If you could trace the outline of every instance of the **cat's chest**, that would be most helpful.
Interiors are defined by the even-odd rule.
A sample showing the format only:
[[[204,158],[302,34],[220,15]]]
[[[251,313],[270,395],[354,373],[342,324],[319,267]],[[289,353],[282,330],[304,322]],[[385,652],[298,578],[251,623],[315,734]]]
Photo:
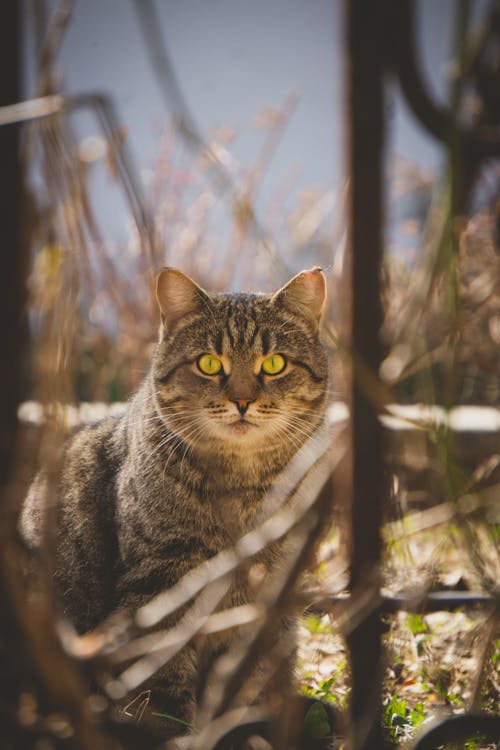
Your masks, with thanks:
[[[218,525],[223,528],[232,543],[255,527],[257,518],[262,505],[262,501],[265,494],[266,487],[257,488],[233,488],[221,489],[209,494],[208,499]]]
[[[234,475],[225,479],[223,471],[208,472],[204,471],[191,472],[183,476],[178,474],[157,476],[153,474],[141,475],[127,471],[122,473],[118,482],[119,512],[122,528],[130,523],[131,519],[138,520],[148,528],[154,537],[155,528],[159,535],[166,530],[191,528],[218,539],[218,545],[229,546],[254,527],[266,492],[271,482],[267,481],[260,485],[241,486]]]

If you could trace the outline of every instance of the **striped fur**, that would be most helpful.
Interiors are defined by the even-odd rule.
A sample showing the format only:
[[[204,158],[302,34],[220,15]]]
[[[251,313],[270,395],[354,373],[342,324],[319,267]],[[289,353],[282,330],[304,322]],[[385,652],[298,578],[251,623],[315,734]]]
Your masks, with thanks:
[[[193,567],[231,545],[257,522],[261,499],[275,479],[322,420],[327,390],[327,359],[318,337],[319,317],[324,300],[324,278],[318,268],[298,275],[274,295],[209,294],[179,272],[166,268],[158,281],[158,298],[162,315],[160,339],[148,374],[123,415],[81,429],[68,441],[61,468],[58,514],[57,584],[64,607],[80,632],[91,629],[116,608],[136,608],[161,591],[168,588]],[[188,722],[192,720],[197,680],[202,678],[195,647],[190,645],[160,672],[153,684],[153,705]],[[23,514],[23,533],[32,546],[38,545],[42,478],[38,478],[31,488]],[[196,366],[197,357],[206,352],[217,355],[224,364],[224,373],[214,377],[203,375]],[[277,352],[287,359],[287,368],[277,376],[266,375],[259,369],[262,358]],[[223,601],[223,607],[246,603],[251,597],[244,574]],[[277,553],[274,549],[260,559],[270,570],[276,562]],[[241,401],[250,402],[242,420],[236,403]],[[175,726],[163,726],[166,734],[178,732]]]

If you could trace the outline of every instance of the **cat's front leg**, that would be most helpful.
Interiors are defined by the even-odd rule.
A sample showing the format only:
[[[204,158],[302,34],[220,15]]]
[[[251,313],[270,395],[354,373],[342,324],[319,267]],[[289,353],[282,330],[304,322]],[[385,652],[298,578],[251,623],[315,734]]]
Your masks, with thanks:
[[[123,716],[145,723],[156,732],[163,741],[195,730],[194,722],[195,714],[195,699],[198,664],[196,650],[192,644],[188,644],[167,663],[160,668],[155,674],[144,682],[139,689],[130,694],[122,703],[120,711]]]
[[[121,711],[123,715],[145,723],[156,731],[163,740],[185,734],[193,729],[199,664],[196,646],[192,643],[187,643],[176,653],[170,656],[161,643],[163,636],[173,633],[188,608],[186,604],[155,626],[150,633],[154,638],[158,637],[157,646],[139,658],[135,664],[128,662],[125,669],[143,667],[144,673],[143,682],[121,702]],[[132,590],[130,577],[124,577],[118,582],[115,609],[135,612],[151,600],[151,594]]]

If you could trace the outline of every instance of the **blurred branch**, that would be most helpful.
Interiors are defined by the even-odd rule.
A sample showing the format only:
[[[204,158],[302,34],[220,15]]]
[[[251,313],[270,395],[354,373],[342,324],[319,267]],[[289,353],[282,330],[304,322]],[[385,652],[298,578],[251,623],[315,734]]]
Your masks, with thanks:
[[[381,373],[392,372],[390,381],[395,382],[410,372],[412,367],[423,367],[428,360],[437,355],[426,350],[422,352],[426,345],[426,339],[422,336],[423,322],[430,305],[432,292],[437,282],[439,271],[442,265],[443,249],[448,239],[450,228],[449,206],[451,199],[449,187],[445,185],[436,191],[423,229],[422,249],[415,267],[412,271],[412,283],[404,297],[404,304],[400,304],[386,319],[381,330],[381,335],[385,341],[390,342],[390,350],[381,368]],[[417,364],[421,358],[423,363]]]
[[[71,98],[67,101],[67,108],[71,110],[82,108],[88,108],[94,112],[106,138],[118,170],[119,181],[124,190],[133,213],[139,237],[144,242],[153,267],[158,269],[161,254],[156,246],[156,239],[154,221],[150,215],[144,200],[131,155],[128,150],[124,139],[120,137],[121,127],[114,104],[111,98],[105,94],[99,93],[93,93]]]
[[[145,46],[162,95],[167,108],[173,111],[178,131],[190,149],[196,154],[202,157],[208,176],[212,181],[218,193],[229,197],[232,210],[236,217],[244,217],[245,226],[250,230],[257,240],[259,246],[265,250],[280,273],[289,273],[288,265],[276,248],[275,242],[261,228],[251,204],[239,195],[232,178],[211,146],[206,143],[190,111],[181,88],[178,83],[161,31],[161,25],[152,0],[134,0],[140,26],[144,36]]]
[[[158,248],[156,247],[154,221],[149,215],[142,193],[131,156],[121,135],[122,128],[113,103],[110,97],[103,93],[91,93],[73,97],[61,94],[45,96],[11,105],[0,107],[0,125],[15,123],[42,118],[46,118],[87,108],[94,113],[106,139],[118,170],[119,180],[131,208],[139,235],[145,243],[148,253],[154,268],[158,267]]]
[[[0,126],[46,117],[58,113],[63,109],[64,103],[64,96],[60,95],[54,95],[44,96],[0,107]]]
[[[170,629],[152,633],[132,640],[111,653],[110,660],[113,664],[123,663],[130,659],[156,652],[165,652],[167,658],[162,663],[173,657],[175,653],[197,633],[205,635],[219,633],[244,625],[256,622],[263,618],[265,614],[261,604],[248,604],[218,611],[213,611],[228,589],[227,581],[222,579],[213,585],[213,595],[210,589],[210,583],[197,598],[196,606],[189,609],[177,625]],[[74,643],[68,646],[77,655],[78,643]],[[86,653],[82,652],[79,656],[86,657]],[[208,589],[210,595],[205,596]],[[199,601],[203,596],[203,601]]]
[[[259,183],[262,179],[264,173],[269,167],[271,160],[283,134],[285,128],[291,118],[299,100],[299,96],[295,93],[291,93],[286,98],[281,109],[276,114],[273,119],[273,125],[256,158],[251,168],[247,177],[244,193],[245,200],[255,202],[255,192]]]
[[[481,692],[483,688],[487,672],[490,667],[489,660],[492,654],[494,647],[494,639],[499,627],[500,599],[497,599],[497,608],[491,612],[482,627],[481,640],[481,652],[478,661],[478,666],[476,670],[476,678],[471,690],[468,710],[480,710],[481,706]]]
[[[59,0],[47,24],[47,30],[42,42],[39,63],[39,71],[37,85],[37,91],[40,96],[50,95],[56,91],[58,87],[55,75],[55,61],[70,21],[73,10],[74,0]]]
[[[413,535],[419,534],[426,530],[433,529],[439,526],[453,523],[457,516],[466,517],[475,513],[485,505],[484,501],[476,500],[468,496],[462,503],[445,502],[430,508],[420,511],[416,511],[405,515],[404,519],[387,523],[384,529],[384,537],[389,541],[394,542],[402,539],[406,539]],[[486,505],[493,510],[495,506],[495,501],[491,500]]]
[[[114,698],[123,696],[139,686],[152,676],[164,665],[174,657],[203,627],[207,622],[210,616],[228,591],[232,582],[230,576],[225,576],[206,585],[201,592],[192,606],[179,621],[176,625],[164,631],[153,646],[155,635],[141,639],[137,639],[112,653],[111,658],[112,663],[121,663],[135,657],[140,656],[138,660],[128,667],[114,680],[106,686],[108,693]]]

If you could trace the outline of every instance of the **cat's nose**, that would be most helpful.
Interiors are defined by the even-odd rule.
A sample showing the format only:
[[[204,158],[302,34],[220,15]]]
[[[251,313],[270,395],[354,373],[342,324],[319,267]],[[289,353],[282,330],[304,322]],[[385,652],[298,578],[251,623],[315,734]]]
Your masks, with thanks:
[[[247,411],[249,406],[252,401],[251,399],[234,399],[233,402],[236,406],[241,416],[244,416]]]

